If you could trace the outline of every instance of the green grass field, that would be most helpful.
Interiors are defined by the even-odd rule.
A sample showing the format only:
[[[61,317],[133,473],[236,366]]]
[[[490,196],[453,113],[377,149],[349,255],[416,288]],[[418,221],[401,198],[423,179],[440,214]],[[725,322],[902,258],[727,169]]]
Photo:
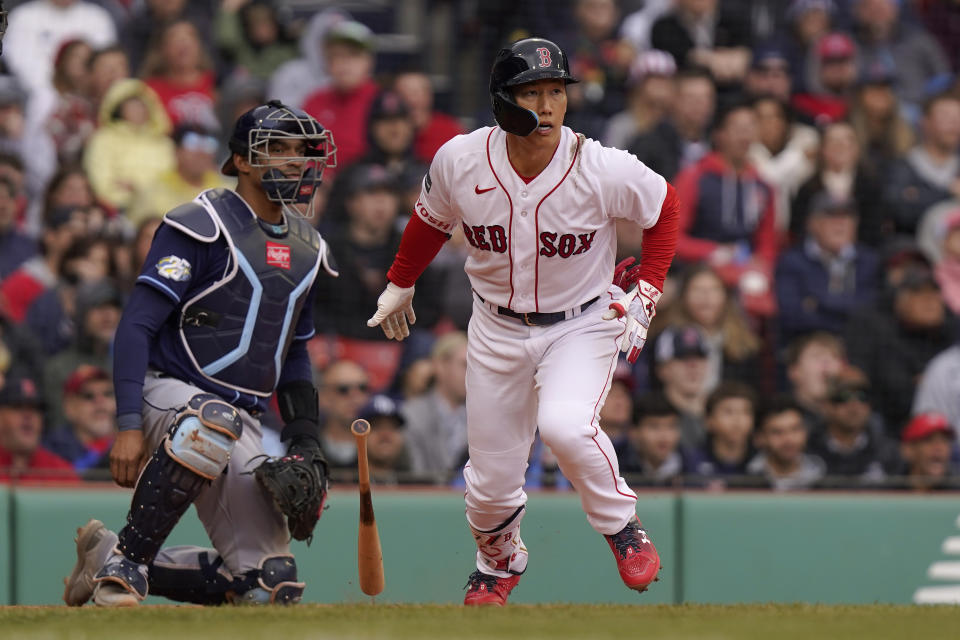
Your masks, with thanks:
[[[834,640],[870,640],[914,638],[945,640],[960,637],[960,608],[952,606],[907,606],[741,605],[721,606],[699,605],[608,606],[564,605],[515,605],[500,609],[468,609],[458,606],[373,605],[304,605],[296,607],[220,608],[149,606],[126,610],[105,610],[89,606],[79,609],[60,607],[0,607],[0,635],[1,639],[138,640],[248,640],[258,638],[287,639],[472,639],[528,638],[549,640],[606,638],[655,640]]]

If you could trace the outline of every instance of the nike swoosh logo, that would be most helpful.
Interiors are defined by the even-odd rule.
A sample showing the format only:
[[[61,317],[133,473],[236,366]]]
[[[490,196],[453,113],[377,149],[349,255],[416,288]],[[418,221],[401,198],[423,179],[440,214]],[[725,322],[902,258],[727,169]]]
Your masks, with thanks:
[[[479,195],[493,190],[497,188],[495,187],[494,187],[482,189],[479,188],[479,185],[475,185],[475,193]]]

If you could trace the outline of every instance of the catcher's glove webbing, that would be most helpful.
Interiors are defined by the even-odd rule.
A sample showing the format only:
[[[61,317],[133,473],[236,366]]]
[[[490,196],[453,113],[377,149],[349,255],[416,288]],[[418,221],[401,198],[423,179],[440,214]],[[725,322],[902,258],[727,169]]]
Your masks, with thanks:
[[[327,492],[327,467],[325,459],[319,449],[292,445],[287,455],[280,458],[268,458],[253,471],[255,478],[270,494],[282,513],[286,516],[288,528],[293,538],[299,540],[306,540],[308,544],[312,541],[313,530],[323,510]]]

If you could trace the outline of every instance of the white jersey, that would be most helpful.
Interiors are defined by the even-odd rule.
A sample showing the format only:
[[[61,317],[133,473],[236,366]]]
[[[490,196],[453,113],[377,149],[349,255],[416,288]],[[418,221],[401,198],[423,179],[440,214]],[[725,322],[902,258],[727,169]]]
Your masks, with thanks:
[[[604,293],[612,281],[616,244],[615,218],[626,218],[648,229],[656,223],[666,194],[666,181],[626,151],[606,147],[563,126],[559,146],[547,167],[527,184],[512,166],[507,154],[506,133],[498,127],[485,127],[449,140],[437,153],[425,178],[415,212],[424,222],[448,234],[461,224],[470,248],[465,268],[474,290],[488,302],[520,312],[550,312],[568,310]]]

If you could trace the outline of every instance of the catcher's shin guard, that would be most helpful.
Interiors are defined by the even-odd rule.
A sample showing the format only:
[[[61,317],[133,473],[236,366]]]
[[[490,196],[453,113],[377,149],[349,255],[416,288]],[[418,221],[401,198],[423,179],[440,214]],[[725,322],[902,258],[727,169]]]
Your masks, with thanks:
[[[510,517],[497,527],[491,530],[481,531],[472,526],[470,527],[478,548],[477,557],[477,570],[503,578],[513,575],[520,575],[525,571],[528,557],[528,552],[520,537],[519,532],[520,523],[525,513],[525,506],[520,506]]]
[[[244,578],[235,583],[234,590],[228,599],[235,604],[296,604],[300,602],[306,584],[297,580],[297,568],[293,555],[276,555],[263,558],[258,569],[247,572]]]
[[[203,489],[225,469],[234,445],[242,431],[242,422],[236,409],[211,394],[199,394],[190,399],[186,409],[181,412],[143,470],[137,483],[126,525],[119,533],[118,549],[129,559],[141,564],[148,564],[153,561],[163,542],[182,515]]]

